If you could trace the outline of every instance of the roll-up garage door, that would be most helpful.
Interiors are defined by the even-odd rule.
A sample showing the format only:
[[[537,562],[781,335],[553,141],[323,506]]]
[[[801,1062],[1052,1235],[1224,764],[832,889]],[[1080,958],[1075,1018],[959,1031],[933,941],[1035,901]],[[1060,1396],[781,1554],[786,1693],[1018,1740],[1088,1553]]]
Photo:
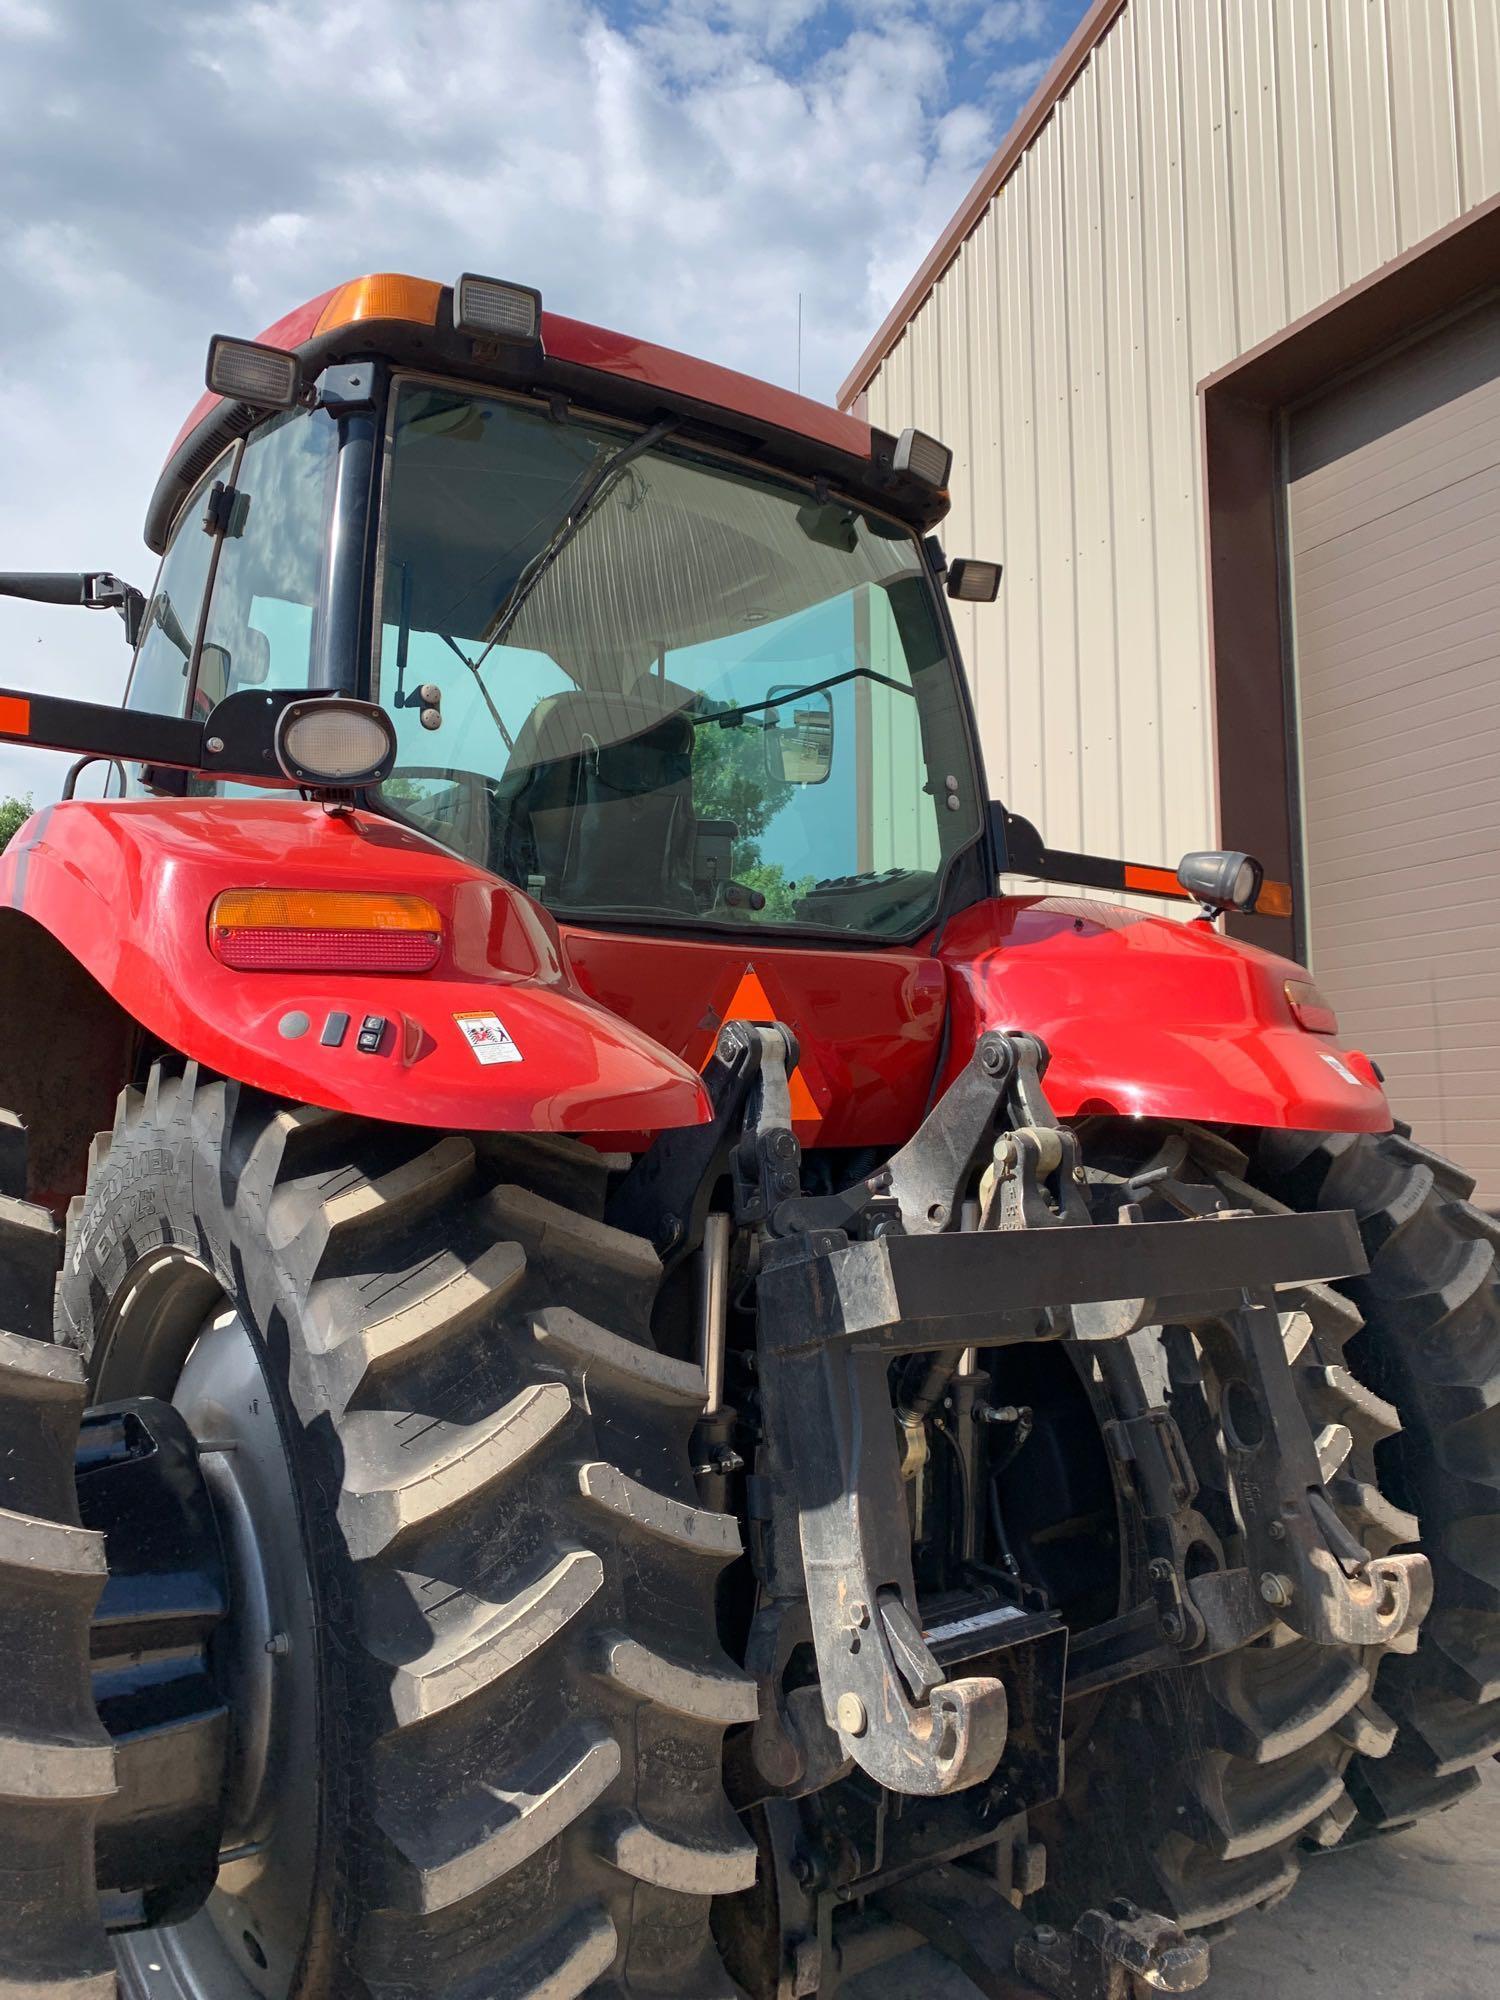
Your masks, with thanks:
[[[1310,951],[1316,978],[1338,1010],[1345,1038],[1381,1063],[1396,1110],[1418,1137],[1479,1175],[1478,1200],[1500,1209],[1500,303],[1490,303],[1404,349],[1289,418],[1287,522]]]

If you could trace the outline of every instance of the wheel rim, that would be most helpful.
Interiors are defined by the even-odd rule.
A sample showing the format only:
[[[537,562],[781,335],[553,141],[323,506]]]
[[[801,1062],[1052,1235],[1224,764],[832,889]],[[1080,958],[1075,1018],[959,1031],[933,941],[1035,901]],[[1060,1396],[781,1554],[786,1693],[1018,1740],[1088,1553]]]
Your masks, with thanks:
[[[232,1713],[219,1876],[204,1907],[181,1925],[119,1936],[114,1942],[126,1986],[154,2000],[281,2000],[292,1991],[310,1921],[319,1818],[317,1630],[294,1481],[284,1434],[258,1346],[239,1312],[197,1261],[179,1253],[151,1258],[126,1286],[100,1337],[94,1394],[112,1399],[145,1393],[172,1401],[198,1442],[201,1471],[217,1517],[230,1583],[230,1611],[214,1648],[214,1669]]]

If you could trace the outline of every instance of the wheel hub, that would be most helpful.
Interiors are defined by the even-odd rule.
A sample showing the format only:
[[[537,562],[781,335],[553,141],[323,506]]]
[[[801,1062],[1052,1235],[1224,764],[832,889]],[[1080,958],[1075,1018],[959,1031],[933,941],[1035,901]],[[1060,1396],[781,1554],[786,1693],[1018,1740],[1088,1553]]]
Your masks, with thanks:
[[[98,1407],[86,1416],[75,1473],[83,1522],[105,1533],[109,1576],[93,1628],[94,1698],[115,1746],[119,1789],[101,1817],[95,1859],[104,1921],[115,1934],[126,1988],[164,2000],[275,2000],[290,1989],[305,1935],[317,1830],[315,1657],[312,1601],[300,1541],[300,1517],[283,1438],[255,1344],[237,1313],[221,1306],[192,1337],[167,1402],[149,1396]]]
[[[109,1572],[91,1628],[94,1703],[114,1745],[118,1789],[101,1811],[96,1835],[96,1868],[104,1920],[112,1931],[179,1923],[202,1903],[214,1881],[220,1840],[220,1803],[228,1754],[229,1714],[209,1662],[212,1642],[227,1613],[228,1587],[219,1535],[188,1426],[171,1406],[151,1399],[94,1408],[84,1417],[74,1469],[82,1522],[105,1533]]]

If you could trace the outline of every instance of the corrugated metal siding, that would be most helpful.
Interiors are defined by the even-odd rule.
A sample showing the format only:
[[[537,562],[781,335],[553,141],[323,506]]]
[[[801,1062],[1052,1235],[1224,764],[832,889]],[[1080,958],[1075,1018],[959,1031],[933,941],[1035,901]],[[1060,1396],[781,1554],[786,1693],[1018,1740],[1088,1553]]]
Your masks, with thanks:
[[[1478,1175],[1480,1201],[1500,1205],[1500,906],[1494,890],[1500,875],[1500,305],[1487,306],[1298,412],[1290,425],[1288,507],[1312,966],[1352,1040],[1382,1062],[1394,1100],[1419,1137]]]
[[[1215,820],[1197,382],[1500,189],[1500,9],[1494,0],[1130,0],[868,387],[869,418],[892,432],[914,422],[953,445],[955,508],[943,536],[951,552],[1003,557],[1007,574],[998,605],[961,609],[960,623],[994,790],[1041,825],[1051,843],[1166,860],[1212,836]]]

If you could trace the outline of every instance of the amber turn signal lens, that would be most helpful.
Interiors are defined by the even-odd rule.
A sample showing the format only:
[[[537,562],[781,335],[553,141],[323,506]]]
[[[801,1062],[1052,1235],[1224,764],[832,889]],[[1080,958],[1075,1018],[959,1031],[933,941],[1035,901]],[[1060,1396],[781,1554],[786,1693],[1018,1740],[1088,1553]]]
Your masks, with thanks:
[[[1284,987],[1285,996],[1294,1018],[1303,1029],[1313,1033],[1334,1034],[1338,1033],[1338,1021],[1335,1011],[1314,983],[1310,981],[1286,981]]]
[[[373,273],[345,283],[336,290],[323,309],[315,329],[315,337],[349,324],[377,320],[394,320],[429,326],[436,324],[443,287],[436,282],[395,273]]]
[[[442,925],[438,910],[423,898],[397,894],[296,889],[224,890],[215,900],[209,915],[209,944],[220,961],[236,970],[256,970],[426,972],[436,963],[441,947]]]

